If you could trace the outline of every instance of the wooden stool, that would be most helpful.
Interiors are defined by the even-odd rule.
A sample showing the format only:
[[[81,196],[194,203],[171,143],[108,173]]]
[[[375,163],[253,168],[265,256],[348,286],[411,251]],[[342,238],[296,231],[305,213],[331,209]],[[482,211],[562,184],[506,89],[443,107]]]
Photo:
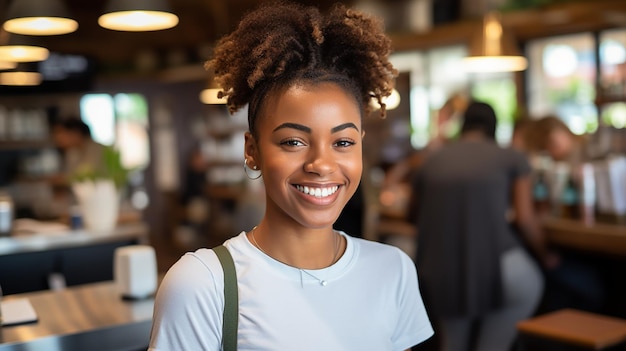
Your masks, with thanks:
[[[626,350],[626,320],[573,309],[563,309],[558,311],[535,317],[518,323],[517,328],[520,334],[519,346],[521,351],[560,350]]]

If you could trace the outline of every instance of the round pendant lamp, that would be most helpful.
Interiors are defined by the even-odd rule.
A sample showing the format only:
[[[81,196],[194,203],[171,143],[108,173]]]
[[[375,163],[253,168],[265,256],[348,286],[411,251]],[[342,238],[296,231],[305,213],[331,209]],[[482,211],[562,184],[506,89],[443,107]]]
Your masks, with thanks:
[[[47,59],[49,55],[49,51],[47,48],[40,46],[35,43],[36,39],[35,37],[21,35],[4,32],[0,32],[0,61],[19,62],[28,62],[43,61]]]
[[[527,59],[520,54],[513,37],[509,33],[504,31],[501,21],[500,16],[497,12],[493,11],[488,13],[484,16],[480,33],[473,38],[470,44],[470,55],[462,60],[466,71],[472,73],[508,72],[521,71],[526,69],[528,65]]]
[[[35,86],[41,84],[43,79],[42,74],[38,72],[36,64],[30,63],[21,63],[14,68],[15,69],[0,72],[0,85],[11,86]]]
[[[17,65],[17,63],[16,62],[8,61],[4,61],[0,60],[0,70],[7,70],[15,68]]]
[[[394,88],[389,96],[383,97],[382,101],[385,105],[385,107],[387,111],[396,109],[399,105],[401,101],[401,97],[399,91]],[[371,99],[370,102],[371,105],[375,110],[380,109],[380,105],[375,99]]]
[[[70,33],[76,31],[78,27],[78,22],[71,18],[66,8],[61,0],[13,0],[7,11],[7,15],[3,24],[3,29],[12,33],[27,35],[57,35]]]
[[[98,22],[100,26],[108,29],[122,31],[152,31],[168,29],[177,25],[179,21],[178,17],[170,11],[167,0],[109,0],[106,6],[104,14],[99,17]]]
[[[228,99],[224,98],[219,98],[217,93],[223,89],[215,88],[207,88],[203,90],[202,90],[200,94],[200,101],[205,104],[226,104]]]

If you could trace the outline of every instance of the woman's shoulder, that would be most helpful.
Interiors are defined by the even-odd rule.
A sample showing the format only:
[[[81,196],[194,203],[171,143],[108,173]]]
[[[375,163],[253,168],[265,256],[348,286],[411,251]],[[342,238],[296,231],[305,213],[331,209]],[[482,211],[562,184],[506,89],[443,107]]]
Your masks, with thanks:
[[[398,261],[401,263],[409,263],[413,261],[408,254],[398,247],[387,243],[367,239],[351,237],[351,240],[357,248],[358,246],[359,256],[367,258],[367,260],[374,262],[374,261],[379,262],[384,261],[389,262],[394,261]]]
[[[218,258],[212,249],[201,248],[193,252],[187,252],[176,261],[167,271],[159,288],[161,290],[169,291],[173,290],[178,294],[195,294],[202,291],[220,291],[223,284],[223,273]]]

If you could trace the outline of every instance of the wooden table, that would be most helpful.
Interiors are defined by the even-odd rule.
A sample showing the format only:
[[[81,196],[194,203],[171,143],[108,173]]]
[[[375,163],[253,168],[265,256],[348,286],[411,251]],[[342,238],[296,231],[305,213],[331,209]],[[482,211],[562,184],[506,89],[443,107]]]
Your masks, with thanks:
[[[603,350],[626,341],[626,320],[584,311],[572,309],[564,309],[522,321],[516,325],[521,334],[521,350],[543,350],[564,349],[559,345],[567,345],[578,346],[586,350]],[[530,344],[526,347],[525,343],[528,336],[536,338],[534,345]],[[541,344],[540,339],[546,340],[545,344]]]
[[[88,350],[92,351],[139,350],[146,350],[148,345],[154,301],[150,299],[135,301],[127,301],[122,299],[113,280],[68,288],[60,291],[46,291],[11,295],[4,297],[5,301],[12,299],[28,298],[38,316],[38,321],[34,323],[4,327],[0,331],[0,351],[34,350],[61,351]]]
[[[606,223],[596,223],[592,225],[587,225],[580,220],[553,218],[550,217],[543,219],[543,226],[549,243],[556,246],[588,252],[613,255],[626,257],[626,225]]]

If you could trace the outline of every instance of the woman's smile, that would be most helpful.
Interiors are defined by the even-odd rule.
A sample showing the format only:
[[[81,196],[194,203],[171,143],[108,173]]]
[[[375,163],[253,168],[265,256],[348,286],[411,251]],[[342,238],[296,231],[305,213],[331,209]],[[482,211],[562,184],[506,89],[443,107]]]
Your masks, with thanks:
[[[298,196],[305,201],[312,204],[319,206],[327,206],[335,203],[338,197],[338,191],[341,187],[337,185],[327,186],[294,185],[294,187]]]
[[[304,186],[300,185],[295,185],[296,189],[301,192],[308,195],[318,198],[325,198],[330,196],[334,194],[339,188],[339,186],[323,187]]]

